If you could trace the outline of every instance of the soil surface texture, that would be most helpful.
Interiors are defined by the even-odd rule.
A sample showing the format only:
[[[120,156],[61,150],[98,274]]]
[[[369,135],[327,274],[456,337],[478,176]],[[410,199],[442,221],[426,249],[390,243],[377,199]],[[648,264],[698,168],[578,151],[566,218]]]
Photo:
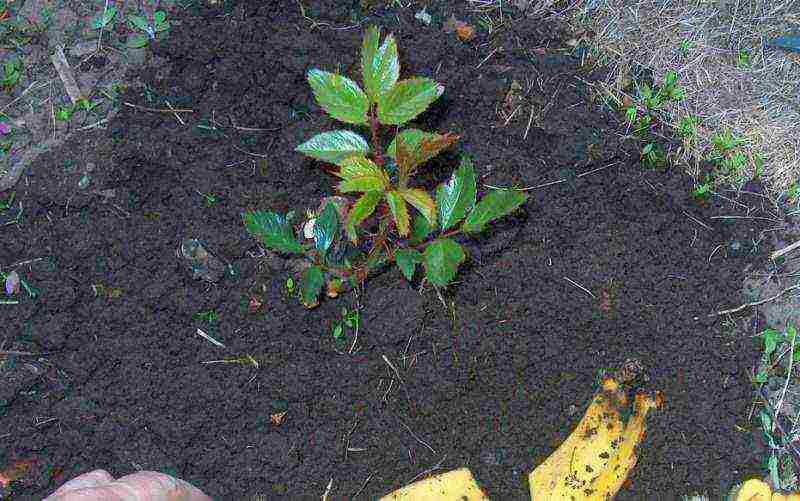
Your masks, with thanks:
[[[526,475],[566,437],[596,390],[599,373],[636,358],[646,369],[648,388],[663,391],[666,406],[653,413],[637,467],[618,500],[673,499],[700,490],[717,500],[732,484],[760,472],[749,416],[753,396],[748,374],[758,356],[753,325],[746,333],[730,331],[714,312],[742,304],[741,278],[771,250],[760,238],[773,222],[760,210],[764,197],[734,191],[700,204],[690,198],[691,181],[675,170],[646,170],[639,163],[640,146],[625,140],[623,123],[594,98],[587,83],[598,80],[601,70],[582,67],[557,20],[534,19],[510,10],[506,28],[464,42],[441,28],[449,14],[476,25],[466,2],[439,2],[429,26],[401,7],[360,10],[348,2],[252,0],[186,10],[141,77],[147,84],[120,97],[126,103],[105,129],[92,129],[38,158],[14,188],[25,210],[19,224],[3,225],[0,262],[38,290],[40,296],[0,307],[4,349],[46,354],[12,356],[1,369],[9,375],[0,402],[0,464],[35,458],[35,473],[15,486],[16,499],[39,499],[73,476],[97,467],[121,476],[144,468],[176,474],[217,499],[319,499],[332,477],[331,500],[375,499],[427,472],[469,466],[493,500],[528,500]],[[349,294],[306,311],[284,288],[291,271],[280,258],[264,258],[240,221],[243,210],[305,211],[333,192],[335,180],[293,148],[318,132],[344,127],[327,118],[314,103],[304,72],[315,67],[357,76],[363,27],[372,22],[397,35],[403,75],[426,75],[444,84],[446,92],[416,123],[419,128],[462,135],[458,148],[432,161],[420,179],[429,188],[448,178],[462,151],[472,156],[484,192],[487,185],[527,187],[532,199],[519,211],[465,244],[470,256],[454,285],[440,295],[429,285],[405,281],[396,269],[377,275],[358,298],[361,308],[356,349],[349,355],[354,329],[337,341],[330,334],[343,309],[358,306]],[[197,238],[229,267],[217,284],[196,279],[175,252],[184,238]],[[217,346],[197,334],[198,328],[225,345]],[[212,323],[196,314],[211,310],[218,316]],[[258,363],[220,363],[249,356]]]

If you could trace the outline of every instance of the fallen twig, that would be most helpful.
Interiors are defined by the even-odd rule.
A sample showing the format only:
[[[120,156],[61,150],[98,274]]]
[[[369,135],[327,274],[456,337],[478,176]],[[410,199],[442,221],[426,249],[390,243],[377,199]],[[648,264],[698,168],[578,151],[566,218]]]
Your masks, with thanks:
[[[777,294],[769,298],[757,301],[745,303],[735,308],[724,310],[709,314],[710,317],[719,316],[738,312],[745,309],[749,307],[756,306],[770,302],[778,298],[788,292],[796,289],[800,288],[800,284],[798,284],[783,290]]]

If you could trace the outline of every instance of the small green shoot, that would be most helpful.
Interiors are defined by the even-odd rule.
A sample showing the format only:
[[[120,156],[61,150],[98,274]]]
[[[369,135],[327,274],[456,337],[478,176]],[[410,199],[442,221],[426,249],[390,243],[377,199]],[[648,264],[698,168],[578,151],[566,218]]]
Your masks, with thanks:
[[[197,190],[196,191],[202,198],[204,207],[208,208],[212,208],[218,203],[219,203],[221,199],[215,195],[210,193],[204,193]]]
[[[397,129],[418,116],[443,94],[445,87],[431,79],[417,76],[401,80],[396,39],[390,34],[382,42],[378,27],[366,30],[361,53],[362,86],[345,75],[314,69],[306,74],[316,102],[331,118],[369,130],[372,144],[355,131],[341,129],[318,134],[297,147],[296,151],[330,166],[325,169],[340,178],[337,189],[347,203],[341,205],[328,201],[310,216],[303,228],[305,238],[301,243],[287,217],[271,211],[249,211],[242,216],[245,229],[267,248],[286,254],[302,255],[309,263],[299,280],[298,295],[307,308],[317,307],[321,292],[326,289],[331,297],[338,295],[337,284],[347,282],[354,286],[364,283],[372,271],[394,262],[408,281],[412,280],[418,268],[422,268],[426,282],[442,288],[452,282],[467,255],[454,236],[479,234],[493,221],[511,214],[527,200],[528,194],[514,190],[491,190],[479,200],[477,196],[477,177],[469,157],[463,156],[456,171],[432,193],[412,184],[419,167],[454,144],[460,137],[451,133],[438,134],[413,128]],[[382,126],[397,132],[385,148],[379,141]]]
[[[741,69],[745,69],[750,68],[751,64],[750,52],[746,49],[741,49],[737,52],[736,59],[736,66]]]
[[[800,340],[797,340],[797,329],[792,325],[788,325],[785,331],[779,331],[769,327],[758,334],[763,340],[762,366],[754,378],[754,382],[759,383],[766,383],[769,377],[768,370],[776,363],[772,360],[772,356],[781,343],[785,342],[790,346],[794,346],[792,353],[792,357],[795,362],[800,361]]]
[[[699,120],[696,116],[689,115],[682,118],[681,119],[678,126],[678,134],[688,140],[692,140],[696,137],[697,131],[696,127],[699,123]]]
[[[680,42],[678,46],[679,50],[682,54],[682,55],[686,55],[694,46],[694,42],[685,39]]]
[[[19,81],[21,77],[22,63],[21,59],[12,56],[3,63],[3,75],[0,83],[6,92],[10,92]]]
[[[712,192],[712,182],[707,176],[705,182],[701,183],[695,185],[691,192],[691,196],[697,201],[702,202],[707,200],[710,196]]]
[[[288,277],[286,280],[285,284],[285,288],[287,292],[290,296],[294,294],[295,290],[295,285],[294,281],[292,277]]]
[[[96,30],[109,30],[112,26],[117,14],[116,8],[112,6],[107,6],[101,14],[91,20],[91,27]]]
[[[341,320],[334,323],[332,330],[332,337],[337,340],[343,339],[346,329],[357,331],[359,326],[359,319],[360,319],[358,310],[348,310],[345,306],[341,310]]]
[[[194,314],[194,319],[204,321],[209,324],[215,323],[219,318],[215,310],[211,309],[206,311],[199,312]]]
[[[10,209],[15,199],[15,192],[11,192],[7,199],[5,200],[0,200],[0,211],[4,211]]]
[[[149,21],[146,17],[134,15],[129,17],[129,21],[134,28],[140,32],[131,37],[128,42],[128,46],[132,48],[142,48],[148,45],[150,41],[158,39],[169,31],[170,27],[166,12],[159,10],[154,12],[152,21]]]

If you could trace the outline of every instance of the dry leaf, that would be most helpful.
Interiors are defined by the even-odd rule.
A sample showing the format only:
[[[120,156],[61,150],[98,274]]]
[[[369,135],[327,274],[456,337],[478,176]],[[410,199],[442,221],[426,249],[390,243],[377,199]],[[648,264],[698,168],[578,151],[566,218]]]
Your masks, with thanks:
[[[456,34],[458,38],[462,41],[467,41],[472,40],[475,36],[475,30],[472,26],[465,23],[462,23],[456,27]]]
[[[19,460],[14,462],[9,466],[0,472],[0,486],[6,487],[26,474],[32,467],[35,463],[36,460],[30,459],[28,460]]]
[[[287,411],[285,411],[270,415],[271,421],[274,426],[279,426],[283,421],[285,417],[288,413],[288,409]]]

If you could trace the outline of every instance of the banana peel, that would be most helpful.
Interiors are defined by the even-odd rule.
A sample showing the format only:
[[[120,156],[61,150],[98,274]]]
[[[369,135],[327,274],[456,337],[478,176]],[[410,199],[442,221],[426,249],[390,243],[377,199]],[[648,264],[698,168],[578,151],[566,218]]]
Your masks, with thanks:
[[[800,493],[787,494],[783,493],[773,493],[769,485],[764,481],[756,479],[752,479],[746,481],[740,486],[732,491],[728,499],[735,501],[800,501]]]
[[[381,498],[380,501],[480,501],[489,499],[479,486],[468,468],[461,468],[418,481],[395,491]]]
[[[643,439],[646,431],[646,418],[649,411],[662,406],[662,396],[658,393],[653,397],[644,393],[636,393],[631,414],[626,423],[622,416],[629,412],[626,390],[621,380],[607,376],[601,383],[601,388],[595,396],[575,429],[553,453],[529,475],[530,497],[539,501],[576,500],[611,500],[620,489],[637,462],[637,450]]]
[[[643,393],[636,394],[631,408],[624,383],[630,376],[621,371],[617,377],[607,377],[602,380],[600,388],[577,427],[552,454],[529,475],[530,498],[537,501],[582,500],[591,501],[612,499],[620,489],[637,462],[637,450],[646,433],[646,418],[649,411],[663,405],[660,393],[653,396]],[[416,482],[384,496],[380,501],[468,501],[489,500],[477,483],[469,469],[461,468]]]

